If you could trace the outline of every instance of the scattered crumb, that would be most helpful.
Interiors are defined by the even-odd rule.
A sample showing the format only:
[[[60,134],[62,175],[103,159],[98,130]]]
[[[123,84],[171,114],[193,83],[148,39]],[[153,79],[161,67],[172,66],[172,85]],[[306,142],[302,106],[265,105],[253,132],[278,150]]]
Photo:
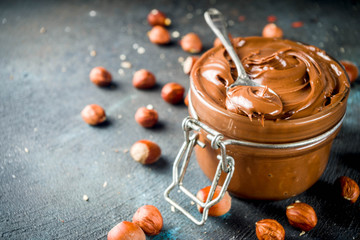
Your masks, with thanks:
[[[160,59],[165,59],[165,54],[161,53],[160,55]]]
[[[298,235],[301,236],[305,234],[307,232],[303,231]]]
[[[193,201],[190,202],[191,205],[195,205],[195,202]]]
[[[15,179],[17,177],[15,175],[11,175],[13,176],[11,177]]]
[[[90,56],[92,56],[93,57],[97,55],[95,54],[97,54],[95,50],[91,50],[90,52]]]
[[[128,173],[127,178],[131,178],[131,175],[129,174]]]
[[[12,80],[14,79],[14,76],[12,75],[10,75],[9,79]]]
[[[2,24],[3,24],[7,23],[7,19],[5,18],[2,19]]]
[[[120,151],[118,149],[114,149],[114,152],[118,153]]]
[[[179,63],[183,63],[184,61],[184,57],[179,57],[178,60]]]
[[[135,50],[139,48],[139,45],[136,43],[134,43],[132,47],[134,48],[132,49],[136,49]]]
[[[127,149],[124,149],[123,152],[126,153],[130,150]]]
[[[120,75],[124,75],[125,73],[123,69],[122,68],[118,69],[119,76]]]
[[[66,70],[66,67],[62,67],[61,71],[64,72],[66,72],[67,68]]]
[[[46,29],[43,27],[41,27],[39,32],[42,34],[46,32]]]
[[[174,212],[175,212],[175,207],[173,206],[171,206],[171,211]]]
[[[125,54],[121,54],[119,57],[121,61],[122,59],[122,61],[126,60],[126,55]]]
[[[300,200],[296,200],[295,203],[300,203],[301,201]]]
[[[178,193],[182,192],[180,191],[182,190],[177,190]]]
[[[166,110],[171,113],[173,111],[171,110],[173,109],[169,108]]]
[[[177,31],[173,31],[171,34],[172,37],[175,38],[176,38],[180,37],[180,33]]]
[[[97,14],[98,13],[94,10],[91,10],[89,13],[90,18],[91,17],[95,17]]]
[[[340,51],[341,53],[345,53],[345,48],[344,47],[340,47]]]
[[[64,30],[64,31],[68,33],[71,32],[71,28],[68,26],[66,26]]]
[[[34,128],[34,132],[37,132],[39,130],[36,128]]]
[[[121,119],[122,117],[122,115],[118,115],[118,119]]]
[[[138,54],[144,54],[146,50],[144,49],[146,48],[140,47],[137,49]]]
[[[234,26],[235,22],[233,20],[229,20],[228,23],[229,26]]]
[[[153,105],[149,104],[145,107],[150,110],[154,109]]]
[[[103,188],[105,188],[107,186],[107,182],[106,180],[103,184]]]
[[[86,195],[83,195],[83,199],[84,201],[88,201],[89,199],[90,198]]]
[[[121,67],[124,68],[128,69],[132,67],[132,64],[131,63],[127,61],[123,61],[121,64]]]
[[[27,154],[29,152],[28,148],[25,147],[24,150]]]

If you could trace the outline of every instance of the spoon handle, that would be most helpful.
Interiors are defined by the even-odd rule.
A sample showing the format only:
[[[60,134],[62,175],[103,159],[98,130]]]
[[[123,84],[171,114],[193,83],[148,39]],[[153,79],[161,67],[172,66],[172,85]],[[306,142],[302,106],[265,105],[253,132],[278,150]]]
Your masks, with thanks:
[[[210,8],[204,13],[204,17],[207,23],[212,30],[215,34],[220,40],[234,62],[237,69],[238,75],[238,79],[248,79],[248,77],[237,54],[234,49],[228,37],[227,31],[226,28],[226,24],[222,13],[216,9],[214,8]]]

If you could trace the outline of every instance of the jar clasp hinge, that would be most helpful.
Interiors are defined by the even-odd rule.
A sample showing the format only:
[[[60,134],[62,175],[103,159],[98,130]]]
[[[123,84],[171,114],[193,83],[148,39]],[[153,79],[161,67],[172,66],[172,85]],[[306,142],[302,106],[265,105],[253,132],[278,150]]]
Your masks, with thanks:
[[[169,203],[198,225],[203,225],[207,220],[209,209],[220,201],[225,194],[235,169],[234,163],[234,159],[226,154],[226,146],[222,140],[223,139],[223,135],[197,120],[190,117],[188,117],[183,120],[182,126],[185,140],[176,157],[173,165],[172,182],[170,186],[165,190],[164,195],[165,198]],[[216,149],[220,149],[220,153],[217,157],[219,161],[215,175],[212,182],[208,196],[205,202],[202,202],[183,185],[183,180],[190,160],[191,154],[195,145],[198,145],[203,148],[206,147],[204,143],[198,140],[200,130],[202,130],[207,134],[206,136],[211,142],[211,148]],[[170,193],[176,186],[195,203],[203,208],[201,220],[198,220],[170,197]],[[212,200],[222,172],[227,174],[218,196]],[[179,166],[181,162],[182,164],[179,172]],[[194,133],[191,131],[197,131]]]

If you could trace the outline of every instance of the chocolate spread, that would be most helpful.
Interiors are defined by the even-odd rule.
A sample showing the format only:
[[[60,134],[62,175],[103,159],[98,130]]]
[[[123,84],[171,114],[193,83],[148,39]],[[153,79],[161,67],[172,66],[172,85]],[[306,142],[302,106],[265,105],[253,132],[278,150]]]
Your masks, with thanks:
[[[335,60],[331,58],[322,50],[313,46],[306,45],[288,40],[255,37],[238,38],[233,41],[238,55],[248,75],[253,81],[270,88],[277,93],[280,98],[281,102],[267,91],[258,87],[237,86],[226,93],[226,88],[236,80],[237,74],[235,66],[223,46],[217,47],[208,58],[203,61],[196,71],[204,88],[204,94],[208,95],[214,103],[233,112],[250,116],[260,116],[266,119],[295,119],[315,114],[330,107],[344,97],[349,87],[348,80],[344,76],[344,71]]]
[[[226,91],[227,86],[231,85],[237,77],[236,68],[224,48],[219,46],[209,50],[197,61],[191,73],[191,88],[189,101],[190,115],[223,135],[225,140],[230,139],[269,144],[283,144],[306,140],[327,132],[340,122],[344,116],[349,89],[349,82],[344,70],[337,61],[327,55],[324,51],[312,46],[287,40],[256,37],[234,38],[233,43],[247,73],[251,79],[265,87],[236,87]],[[255,199],[282,199],[299,194],[314,184],[320,177],[326,167],[332,143],[339,129],[338,127],[335,132],[318,142],[295,148],[270,148],[241,145],[227,145],[226,154],[235,159],[235,171],[228,188],[229,191],[239,197]],[[213,178],[219,162],[217,158],[221,150],[212,148],[206,132],[200,131],[199,140],[205,143],[205,148],[195,147],[196,157],[199,165],[207,177]],[[266,88],[273,90],[280,98],[274,98]],[[221,175],[219,183],[221,186],[225,176]]]

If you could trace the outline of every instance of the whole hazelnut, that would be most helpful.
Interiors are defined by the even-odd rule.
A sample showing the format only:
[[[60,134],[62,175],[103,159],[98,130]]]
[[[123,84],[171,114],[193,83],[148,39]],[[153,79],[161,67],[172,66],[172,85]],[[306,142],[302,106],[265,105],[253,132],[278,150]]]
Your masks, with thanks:
[[[190,73],[192,69],[199,57],[195,56],[190,56],[186,58],[183,64],[183,70],[185,74],[190,74]]]
[[[115,226],[108,232],[107,236],[107,240],[146,240],[146,237],[143,231],[139,226],[134,223],[126,221],[123,221]]]
[[[143,127],[149,128],[154,126],[158,121],[158,114],[156,110],[151,108],[152,107],[141,107],[136,111],[135,116],[135,121],[140,125]]]
[[[283,32],[281,28],[279,27],[274,23],[270,23],[266,25],[265,26],[262,32],[262,36],[268,38],[282,38],[283,36]]]
[[[163,86],[161,93],[162,98],[167,102],[172,104],[176,104],[182,101],[185,90],[184,87],[177,83],[171,82],[173,83],[167,83],[167,84]]]
[[[108,71],[103,67],[96,67],[92,69],[89,75],[90,80],[95,84],[101,87],[107,86],[111,84],[112,80],[112,76],[109,71]]]
[[[159,146],[154,142],[147,140],[140,140],[135,143],[134,143],[130,149],[130,154],[132,158],[136,161],[141,163],[142,164],[151,164],[157,162],[161,155],[161,150]]]
[[[171,40],[170,35],[167,29],[166,29],[162,26],[156,25],[158,26],[154,26],[148,33],[148,36],[150,41],[155,44],[163,45],[168,44]]]
[[[100,106],[96,104],[90,104],[92,105],[88,105],[81,111],[81,115],[84,121],[90,125],[97,125],[105,121],[106,119],[106,115],[104,109]]]
[[[231,208],[231,198],[228,192],[226,190],[225,194],[221,200],[210,208],[208,214],[210,216],[221,216],[227,213]],[[208,186],[204,188],[200,190],[199,190],[196,196],[201,202],[206,202],[206,201],[208,197],[211,186]],[[220,194],[221,188],[220,186],[217,186],[214,194],[212,200],[216,198]],[[197,207],[200,213],[202,213],[204,209],[200,206],[198,205]]]
[[[358,77],[359,76],[359,72],[357,66],[353,63],[349,61],[345,60],[341,60],[340,62],[343,66],[345,69],[351,83],[355,82],[355,81]]]
[[[188,108],[189,104],[189,93],[188,93],[185,98],[184,101],[184,103]]]
[[[359,187],[357,183],[352,179],[348,177],[344,176],[341,176],[338,180],[339,184],[340,182],[341,193],[342,197],[347,200],[351,202],[351,203],[355,203],[357,200],[359,196]]]
[[[287,207],[286,210],[286,215],[290,224],[291,225],[296,228],[298,228],[302,230],[303,231],[309,231],[315,227],[317,223],[317,216],[314,209],[309,205],[305,203],[297,202],[295,202]]]
[[[164,13],[156,9],[152,9],[154,10],[151,10],[147,17],[147,19],[148,23],[152,26],[158,25],[163,26],[168,26],[171,24],[171,20],[169,18],[168,19]]]
[[[134,87],[140,89],[148,89],[153,87],[156,83],[156,79],[154,75],[149,71],[145,69],[141,69],[141,70],[136,71],[133,76],[132,82]]]
[[[183,50],[187,52],[194,53],[199,53],[202,49],[202,44],[201,40],[197,34],[193,33],[189,33],[182,37],[181,41],[180,39],[180,44]]]
[[[155,206],[151,205],[147,205],[140,207],[136,212],[133,217],[132,222],[138,225],[147,235],[151,236],[159,234],[162,228],[163,224],[163,220],[162,216],[160,212]]]
[[[284,240],[285,238],[285,231],[283,227],[280,223],[273,219],[264,219],[255,223],[256,227],[256,235],[259,240]]]
[[[216,47],[222,45],[222,44],[219,38],[217,38],[214,40],[213,47]],[[229,32],[228,36],[230,41],[232,42],[233,38],[231,34]]]

